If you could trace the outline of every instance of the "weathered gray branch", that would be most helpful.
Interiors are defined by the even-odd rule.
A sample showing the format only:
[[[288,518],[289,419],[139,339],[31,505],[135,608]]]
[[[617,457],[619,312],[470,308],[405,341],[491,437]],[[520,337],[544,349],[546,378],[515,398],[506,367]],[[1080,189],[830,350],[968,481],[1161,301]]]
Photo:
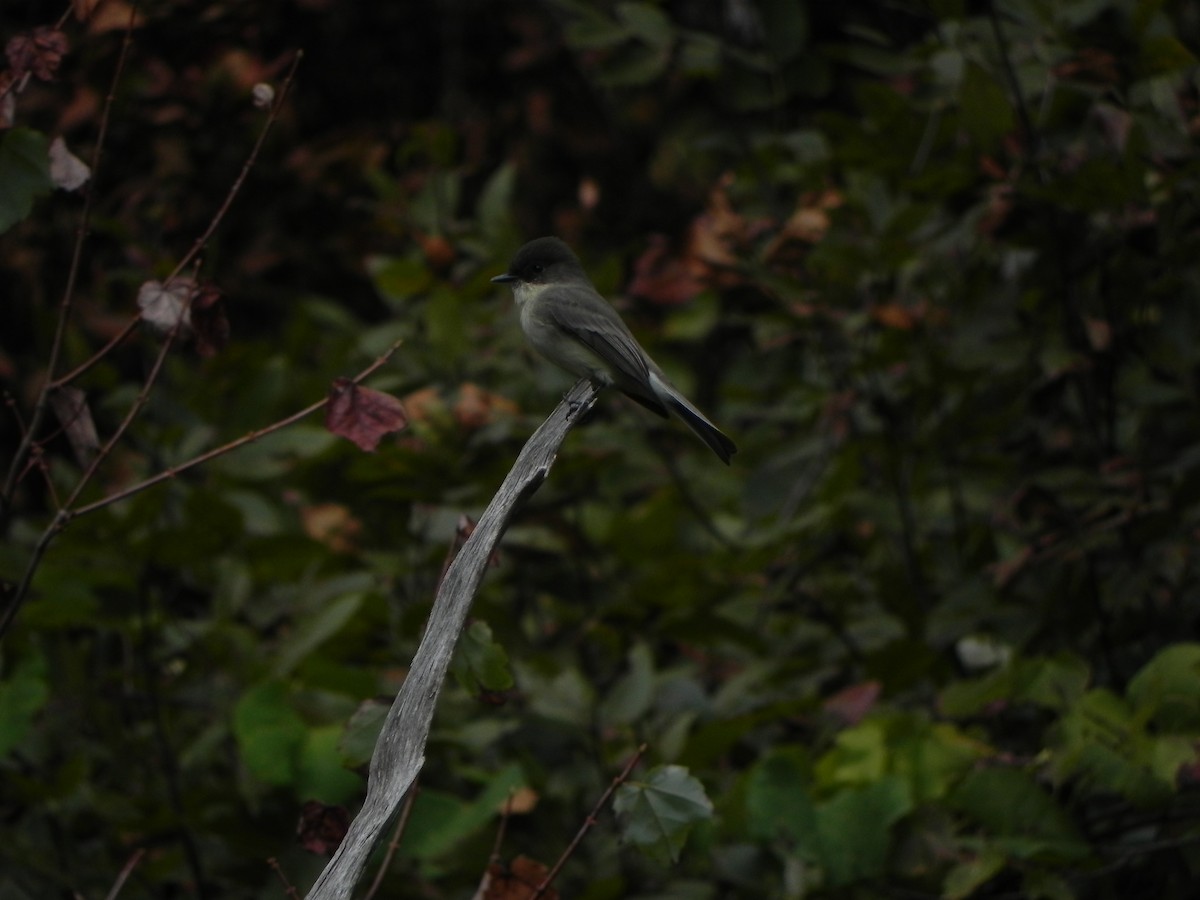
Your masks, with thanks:
[[[408,674],[386,718],[370,764],[366,799],[344,840],[308,894],[308,900],[344,900],[351,896],[371,853],[423,765],[425,747],[435,707],[464,621],[493,551],[516,507],[539,487],[549,471],[567,432],[595,402],[596,389],[583,379],[568,391],[562,402],[526,443],[510,472],[448,570],[438,590],[427,627]]]

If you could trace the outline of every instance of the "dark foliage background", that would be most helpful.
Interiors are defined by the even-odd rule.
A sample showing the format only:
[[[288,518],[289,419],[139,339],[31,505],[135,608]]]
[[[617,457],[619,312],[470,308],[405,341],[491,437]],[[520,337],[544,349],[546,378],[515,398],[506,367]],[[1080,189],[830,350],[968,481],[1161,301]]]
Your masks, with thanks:
[[[488,283],[525,239],[552,232],[569,241],[672,378],[740,444],[728,471],[682,428],[608,396],[508,533],[438,715],[414,811],[378,897],[468,896],[486,869],[506,796],[513,798],[500,854],[552,863],[634,748],[649,744],[643,767],[679,765],[705,788],[713,813],[667,841],[645,837],[646,812],[604,813],[556,882],[571,897],[1191,897],[1200,874],[1200,582],[1200,156],[1199,11],[1194,3],[1105,0],[850,3],[750,2],[193,2],[166,0],[141,7],[92,191],[94,207],[59,374],[84,361],[137,315],[138,285],[169,273],[215,215],[264,123],[249,97],[256,82],[279,83],[298,48],[306,56],[247,183],[203,253],[199,277],[222,291],[233,339],[216,355],[173,350],[144,408],[79,502],[95,501],[308,405],[402,337],[406,343],[370,383],[403,399],[413,422],[371,455],[326,432],[315,417],[73,522],[51,545],[0,655],[0,898],[104,896],[134,851],[144,848],[121,897],[283,896],[269,857],[302,893],[325,862],[296,838],[306,801],[355,809],[379,716],[404,676],[462,514],[477,514],[566,381],[526,351],[507,296]],[[59,189],[23,211],[0,189],[12,226],[0,239],[0,447],[7,472],[45,372],[83,200]],[[0,137],[0,185],[14,186],[12,151],[31,129],[89,159],[130,12],[113,0],[87,25],[68,17],[62,68],[15,95],[15,130]],[[52,422],[7,506],[0,577],[15,585],[80,467]],[[103,439],[133,405],[163,338],[144,326],[78,379]],[[5,0],[0,26],[5,41],[60,17],[59,5]]]

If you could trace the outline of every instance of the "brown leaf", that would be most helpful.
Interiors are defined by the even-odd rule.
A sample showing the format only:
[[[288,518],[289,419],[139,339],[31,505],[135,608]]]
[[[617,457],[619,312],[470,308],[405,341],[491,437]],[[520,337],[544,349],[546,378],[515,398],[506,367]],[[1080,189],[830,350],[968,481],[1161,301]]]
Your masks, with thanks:
[[[708,267],[700,260],[671,254],[667,238],[662,235],[652,235],[648,249],[634,262],[634,275],[628,287],[629,293],[661,304],[674,305],[685,303],[701,292],[705,286],[704,276]]]
[[[491,863],[480,890],[475,896],[484,900],[529,900],[548,873],[548,867],[525,856],[519,856],[507,867],[502,863]],[[557,900],[558,896],[557,891],[548,887],[540,896],[546,900]]]
[[[93,8],[89,13],[88,32],[95,34],[116,30],[124,30],[131,27],[136,29],[145,26],[145,15],[139,10],[132,9],[131,4],[122,0],[104,0],[98,4],[87,1]]]
[[[407,425],[408,417],[403,406],[399,400],[385,393],[358,385],[346,378],[338,378],[331,387],[325,421],[328,430],[352,441],[365,451],[370,452],[374,451],[385,434],[401,430]]]
[[[68,48],[67,38],[62,32],[47,26],[40,26],[30,31],[11,38],[6,45],[6,56],[13,75],[19,79],[29,72],[41,80],[47,81],[52,80]]]
[[[496,811],[502,814],[513,815],[526,814],[532,811],[537,806],[540,796],[535,790],[526,786],[522,786],[511,793],[497,806]]]
[[[84,392],[71,386],[61,386],[50,392],[49,399],[54,413],[64,430],[79,465],[84,468],[91,462],[100,446],[97,431],[85,398]]]
[[[494,421],[498,412],[505,415],[514,415],[517,410],[516,404],[502,395],[484,390],[475,384],[468,382],[461,385],[453,410],[454,417],[459,424],[468,429],[480,428]]]
[[[320,855],[327,855],[336,850],[344,838],[349,826],[350,818],[346,809],[341,806],[330,806],[314,801],[308,801],[303,806],[300,819],[297,825],[297,836],[302,847],[309,852]]]
[[[427,266],[435,272],[443,274],[448,272],[457,255],[454,245],[442,235],[426,235],[418,232],[416,239],[422,250]]]
[[[873,306],[870,310],[870,317],[883,326],[899,330],[911,330],[920,318],[920,310],[893,302]]]
[[[361,521],[354,517],[347,506],[339,504],[329,503],[303,507],[300,511],[301,520],[304,531],[310,538],[323,544],[336,553],[353,553],[356,549],[355,541],[363,530]]]

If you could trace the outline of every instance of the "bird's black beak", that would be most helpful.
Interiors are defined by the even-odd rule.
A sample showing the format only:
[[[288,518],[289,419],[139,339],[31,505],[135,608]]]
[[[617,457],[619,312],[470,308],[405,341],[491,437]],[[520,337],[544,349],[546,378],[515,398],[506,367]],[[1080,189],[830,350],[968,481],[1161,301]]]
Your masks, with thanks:
[[[503,284],[515,282],[519,280],[518,277],[510,273],[504,273],[504,274],[496,276],[490,279],[491,283]]]

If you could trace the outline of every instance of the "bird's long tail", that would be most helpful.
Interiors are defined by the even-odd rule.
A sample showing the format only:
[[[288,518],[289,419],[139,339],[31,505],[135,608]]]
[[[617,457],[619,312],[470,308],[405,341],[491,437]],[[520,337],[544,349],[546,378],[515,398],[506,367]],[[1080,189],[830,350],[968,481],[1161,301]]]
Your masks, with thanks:
[[[651,372],[649,379],[651,387],[658,398],[682,420],[726,464],[730,464],[732,455],[738,450],[733,441],[721,431],[671,385],[655,372]]]

